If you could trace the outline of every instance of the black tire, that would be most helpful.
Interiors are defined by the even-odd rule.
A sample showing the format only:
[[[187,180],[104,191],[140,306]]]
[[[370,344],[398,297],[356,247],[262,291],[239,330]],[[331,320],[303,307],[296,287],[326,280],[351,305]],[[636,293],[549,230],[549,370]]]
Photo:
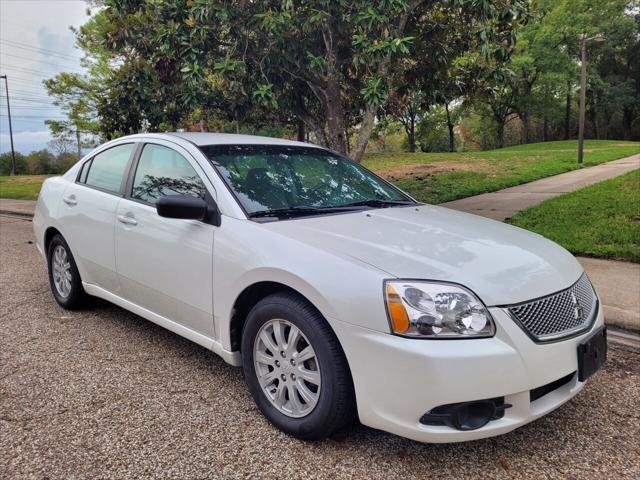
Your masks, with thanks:
[[[86,303],[87,295],[82,286],[82,282],[74,258],[68,245],[64,239],[60,234],[56,234],[51,240],[48,247],[47,254],[48,272],[50,287],[53,295],[58,304],[64,308],[71,310],[83,307]],[[62,247],[65,251],[70,265],[71,283],[71,287],[67,296],[62,295],[55,284],[53,270],[52,266],[54,253],[57,247]]]
[[[257,303],[249,313],[244,328],[242,338],[242,354],[245,379],[251,394],[258,407],[271,423],[286,433],[302,440],[318,440],[326,438],[333,433],[344,429],[354,421],[356,416],[355,397],[349,367],[343,351],[334,333],[322,315],[311,305],[294,293],[279,293],[268,296]],[[320,371],[321,385],[318,402],[310,413],[300,418],[292,418],[279,411],[272,403],[260,386],[254,363],[254,342],[262,326],[271,319],[282,319],[291,323],[301,330],[315,351]]]

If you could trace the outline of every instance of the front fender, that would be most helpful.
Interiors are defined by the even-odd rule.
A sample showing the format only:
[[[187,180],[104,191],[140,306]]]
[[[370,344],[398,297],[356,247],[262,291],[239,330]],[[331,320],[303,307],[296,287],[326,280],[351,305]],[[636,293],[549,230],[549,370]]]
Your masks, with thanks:
[[[231,349],[230,324],[235,302],[245,289],[259,282],[277,282],[297,291],[311,302],[329,322],[334,319],[382,332],[389,332],[383,296],[383,281],[388,275],[376,268],[351,257],[338,255],[281,235],[250,221],[225,218],[214,236],[214,284],[213,306],[216,336],[225,348]]]

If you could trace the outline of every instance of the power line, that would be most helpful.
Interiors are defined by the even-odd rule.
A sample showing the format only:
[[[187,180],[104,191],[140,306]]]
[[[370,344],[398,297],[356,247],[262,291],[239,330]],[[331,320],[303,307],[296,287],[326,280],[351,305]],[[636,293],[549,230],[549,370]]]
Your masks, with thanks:
[[[52,98],[43,96],[38,97],[34,96],[33,97],[29,96],[25,96],[17,95],[18,96],[13,96],[10,98],[17,100],[21,100],[26,103],[35,103],[52,102],[53,100]],[[2,98],[7,98],[4,96],[2,96]]]
[[[60,116],[38,115],[12,115],[12,118],[18,118],[39,119],[64,120],[68,119],[69,118]],[[8,117],[8,115],[4,114],[0,114],[0,116],[4,117]]]
[[[50,65],[56,67],[72,68],[76,68],[80,65],[77,64],[72,66],[70,65],[62,65],[59,63],[54,63],[34,58],[26,58],[23,56],[10,54],[6,53],[2,53],[2,56],[12,57],[17,59],[31,61],[35,63],[42,64]]]
[[[75,71],[70,72],[62,69],[56,71],[46,70],[44,69],[40,70],[33,68],[26,67],[4,63],[0,63],[0,68],[8,69],[30,74],[41,76],[45,78],[50,78],[57,75],[61,73],[72,73],[81,75],[85,72]]]
[[[3,43],[9,46],[20,49],[34,51],[51,55],[58,56],[62,58],[66,58],[72,60],[80,60],[80,58],[53,50],[31,45],[25,43],[12,40],[4,39],[0,39],[0,43]]]

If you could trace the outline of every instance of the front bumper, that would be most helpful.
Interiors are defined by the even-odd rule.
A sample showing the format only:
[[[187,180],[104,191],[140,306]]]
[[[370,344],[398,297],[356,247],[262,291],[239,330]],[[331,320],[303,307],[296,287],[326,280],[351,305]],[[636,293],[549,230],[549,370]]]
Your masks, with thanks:
[[[569,382],[534,401],[530,401],[530,391],[576,372],[578,368],[577,345],[581,340],[604,323],[601,307],[591,329],[580,336],[548,344],[535,344],[502,308],[490,308],[491,313],[496,322],[497,333],[494,338],[461,340],[425,340],[409,339],[366,329],[332,319],[331,323],[345,351],[353,377],[360,420],[365,425],[419,441],[433,443],[466,441],[489,437],[509,432],[550,412],[570,399],[582,389],[584,384],[574,375]],[[490,422],[482,428],[470,431],[460,431],[447,426],[424,425],[419,422],[422,415],[440,405],[487,399],[504,396],[504,402],[513,405],[505,411],[504,417]]]

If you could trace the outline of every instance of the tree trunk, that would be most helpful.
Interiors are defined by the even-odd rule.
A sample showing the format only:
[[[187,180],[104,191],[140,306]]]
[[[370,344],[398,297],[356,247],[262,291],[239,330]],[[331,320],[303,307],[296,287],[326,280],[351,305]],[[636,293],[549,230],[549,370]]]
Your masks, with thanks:
[[[571,108],[571,100],[572,102],[570,88],[571,85],[569,81],[567,84],[566,107],[565,111],[564,132],[564,139],[567,140],[570,138],[570,130]]]
[[[543,140],[544,142],[548,141],[549,137],[549,131],[548,133],[549,124],[549,120],[547,115],[545,113],[543,121]]]
[[[526,144],[530,143],[530,118],[528,113],[522,113],[518,115],[522,123],[522,130],[523,128],[521,139],[521,143]]]
[[[505,126],[506,122],[505,119],[496,119],[497,125],[497,137],[498,143],[497,148],[503,148],[504,146],[504,138]]]
[[[414,153],[416,150],[415,129],[415,121],[412,119],[409,124],[409,128],[407,132],[408,140],[408,144],[409,152]]]
[[[370,136],[375,124],[375,116],[377,108],[373,106],[368,106],[363,118],[358,135],[357,141],[351,158],[358,163],[362,161],[367,145]]]
[[[623,118],[622,116],[623,124],[623,136],[624,140],[630,140],[633,121],[633,111],[631,107],[625,106],[623,109]]]
[[[340,86],[336,80],[331,79],[327,81],[327,85],[325,89],[320,89],[322,93],[327,115],[327,135],[328,147],[344,155],[349,155],[345,134],[346,128],[344,116],[344,111],[341,98]]]
[[[409,152],[413,153],[416,151],[415,128],[415,116],[413,112],[409,112],[409,117],[401,121],[404,127],[407,138],[408,148]]]
[[[450,112],[448,106],[448,102],[445,102],[445,110],[446,114],[447,124],[449,135],[449,151],[454,153],[455,143],[454,130],[454,126],[451,119]]]
[[[297,121],[297,140],[301,142],[304,142],[306,138],[305,125],[304,121],[300,118],[298,118]]]
[[[592,123],[594,136],[596,140],[600,140],[600,132],[599,125],[597,117],[598,116],[594,113],[591,117],[592,117]]]

